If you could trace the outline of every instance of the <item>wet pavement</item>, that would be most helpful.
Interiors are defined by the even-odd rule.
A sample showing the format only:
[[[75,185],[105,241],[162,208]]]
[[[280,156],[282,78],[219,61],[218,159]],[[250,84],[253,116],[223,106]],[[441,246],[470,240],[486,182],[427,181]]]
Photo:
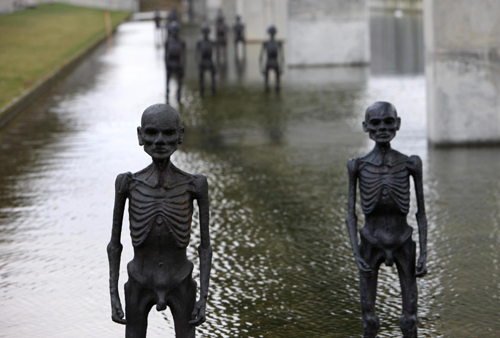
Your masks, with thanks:
[[[385,15],[372,16],[372,68],[286,69],[281,95],[265,94],[257,63],[259,46],[249,44],[245,60],[235,61],[230,48],[227,66],[219,69],[219,92],[200,99],[192,49],[199,31],[191,27],[184,30],[190,52],[182,107],[174,103],[176,83],[172,83],[172,103],[179,109],[186,129],[185,142],[173,158],[174,163],[187,172],[205,174],[209,179],[211,200],[211,235],[214,253],[207,322],[197,330],[202,337],[355,337],[361,334],[357,273],[344,223],[347,204],[347,184],[346,163],[349,157],[364,155],[373,145],[360,127],[367,106],[378,99],[393,102],[402,118],[402,127],[392,146],[403,153],[420,155],[424,162],[425,195],[429,222],[429,275],[419,281],[419,335],[423,337],[497,337],[500,333],[500,250],[500,152],[499,148],[433,149],[426,144],[425,87],[421,46],[421,17],[403,18],[403,22]],[[142,111],[151,104],[165,101],[163,53],[154,45],[153,22],[131,22],[120,26],[110,49],[101,48],[74,72],[0,131],[0,337],[124,337],[124,327],[111,322],[108,289],[108,267],[106,249],[110,236],[115,177],[120,172],[137,171],[149,164],[149,158],[137,144],[136,131]],[[381,318],[380,338],[399,336],[400,296],[396,268],[381,267],[377,309]],[[174,337],[170,313],[151,311],[148,337]],[[120,286],[126,281],[126,264],[133,257],[128,231],[124,231]],[[196,246],[200,243],[196,220],[189,252],[198,277]],[[415,199],[413,194],[409,222],[414,227]],[[417,52],[407,55],[408,46],[413,46]]]

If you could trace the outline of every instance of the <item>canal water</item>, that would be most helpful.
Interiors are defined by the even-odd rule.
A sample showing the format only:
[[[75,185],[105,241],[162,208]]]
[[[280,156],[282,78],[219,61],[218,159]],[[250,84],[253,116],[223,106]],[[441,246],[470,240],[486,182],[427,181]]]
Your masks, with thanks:
[[[246,59],[235,60],[229,49],[227,66],[219,68],[217,96],[199,97],[193,47],[199,31],[193,27],[183,30],[189,49],[188,68],[182,106],[177,105],[186,128],[185,142],[173,156],[174,164],[188,172],[206,174],[210,185],[211,235],[214,251],[207,322],[197,330],[201,337],[361,337],[357,268],[352,255],[344,220],[347,203],[347,159],[367,153],[374,145],[360,129],[366,107],[378,99],[393,102],[402,118],[402,127],[392,145],[405,154],[418,154],[424,161],[425,193],[429,224],[428,275],[419,281],[419,336],[424,337],[498,337],[500,333],[500,179],[500,152],[498,148],[435,149],[427,147],[422,41],[422,17],[374,14],[371,19],[372,68],[318,68],[285,70],[282,94],[264,93],[257,61],[259,45],[248,45]],[[139,170],[149,164],[149,158],[137,144],[136,131],[142,111],[151,104],[165,101],[163,51],[154,45],[153,22],[130,22],[120,26],[111,46],[99,49],[79,68],[0,131],[0,337],[124,337],[124,327],[111,322],[108,287],[108,267],[106,247],[110,237],[115,178],[118,173]],[[400,292],[396,268],[382,266],[378,289],[377,310],[381,319],[380,337],[399,337]],[[149,337],[174,337],[171,314],[152,310],[149,319]],[[124,230],[120,286],[123,301],[123,284],[127,279],[125,265],[133,256],[128,230]],[[189,253],[198,279],[196,246],[200,243],[196,219]],[[416,212],[414,194],[410,214]],[[413,216],[409,216],[410,225],[417,227]],[[176,83],[172,83],[172,102]]]

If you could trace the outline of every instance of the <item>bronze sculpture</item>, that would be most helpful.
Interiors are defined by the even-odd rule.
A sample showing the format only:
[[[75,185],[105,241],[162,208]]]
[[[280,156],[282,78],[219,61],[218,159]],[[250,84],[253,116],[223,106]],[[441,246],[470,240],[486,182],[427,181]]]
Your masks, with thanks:
[[[225,18],[221,9],[219,9],[217,14],[216,21],[216,33],[217,55],[216,53],[218,63],[222,62],[226,63],[227,45],[227,32],[228,28],[225,22]]]
[[[178,103],[181,99],[182,82],[184,75],[184,69],[186,53],[186,45],[185,41],[180,39],[179,36],[180,27],[177,21],[173,21],[168,28],[169,31],[167,39],[165,43],[165,52],[166,74],[166,93],[167,103],[169,103],[169,82],[172,75],[176,75],[178,83],[177,96]]]
[[[269,92],[269,71],[271,70],[275,71],[276,79],[275,89],[277,93],[280,89],[280,77],[283,73],[283,69],[284,59],[282,48],[282,42],[275,40],[275,36],[277,32],[276,28],[274,26],[270,26],[268,30],[270,37],[268,41],[263,42],[261,50],[259,59],[259,63],[260,69],[263,74],[265,78],[265,90]],[[265,67],[262,67],[263,63],[264,55],[266,56],[266,60]]]
[[[417,308],[418,294],[416,277],[423,277],[427,272],[426,264],[427,250],[427,222],[424,203],[421,159],[415,155],[409,157],[391,148],[390,142],[396,135],[401,123],[394,106],[387,102],[376,102],[366,110],[363,129],[376,144],[373,150],[361,158],[353,158],[348,161],[349,187],[348,212],[346,222],[356,262],[359,270],[363,332],[363,338],[376,337],[379,327],[379,319],[375,312],[375,306],[378,271],[381,263],[391,266],[396,262],[401,286],[403,314],[400,318],[400,324],[404,337],[417,337]],[[419,231],[420,255],[416,264],[416,245],[412,238],[413,228],[409,226],[406,219],[409,211],[410,193],[410,176],[412,176],[415,184],[418,211],[416,215]],[[365,216],[365,224],[360,230],[360,243],[358,246],[357,227],[357,217],[355,213],[356,189],[358,180],[362,210]]]
[[[110,287],[112,314],[112,321],[126,325],[126,338],[146,338],[148,312],[154,304],[159,312],[170,307],[174,319],[176,338],[195,338],[195,326],[202,324],[205,320],[205,311],[208,292],[212,252],[209,235],[209,207],[207,179],[202,175],[195,175],[184,172],[173,165],[170,158],[184,139],[184,129],[181,125],[179,115],[175,109],[165,104],[156,104],[147,108],[142,115],[141,124],[137,129],[139,143],[152,158],[152,163],[144,169],[134,174],[129,172],[121,174],[116,177],[112,233],[111,240],[107,248],[110,271]],[[118,291],[119,270],[122,247],[120,241],[123,217],[126,199],[129,199],[130,232],[134,249],[134,257],[127,267],[129,279],[125,285],[126,319],[122,308]],[[192,277],[193,263],[186,258],[186,248],[189,243],[194,199],[198,202],[201,244],[198,248],[200,260],[200,299],[195,303],[197,284]]]
[[[204,93],[204,74],[206,70],[210,71],[211,77],[211,86],[212,94],[215,94],[216,88],[215,76],[216,72],[216,68],[212,59],[213,51],[215,47],[214,42],[209,39],[210,29],[209,27],[205,25],[202,28],[203,39],[197,42],[196,53],[196,59],[198,64],[199,72],[199,81],[200,93],[203,97]]]
[[[233,25],[234,38],[235,54],[237,57],[238,53],[238,45],[240,42],[243,46],[243,53],[245,56],[246,52],[245,27],[244,25],[241,21],[241,18],[238,14],[236,17],[236,22],[234,26]]]

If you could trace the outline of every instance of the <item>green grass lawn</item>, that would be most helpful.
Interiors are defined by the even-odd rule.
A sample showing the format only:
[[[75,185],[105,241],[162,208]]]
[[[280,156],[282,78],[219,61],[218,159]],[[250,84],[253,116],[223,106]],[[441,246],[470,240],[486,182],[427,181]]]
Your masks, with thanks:
[[[0,16],[0,109],[6,105],[14,98],[42,78],[50,74],[61,65],[74,57],[105,35],[105,29],[104,10],[57,4],[39,5],[37,9],[29,9],[11,14]],[[121,22],[128,16],[128,12],[111,11],[110,14],[113,28]]]

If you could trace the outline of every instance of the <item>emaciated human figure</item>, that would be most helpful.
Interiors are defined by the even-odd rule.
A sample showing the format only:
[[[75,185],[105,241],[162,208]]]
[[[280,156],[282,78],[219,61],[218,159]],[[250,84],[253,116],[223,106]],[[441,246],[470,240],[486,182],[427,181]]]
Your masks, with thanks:
[[[234,26],[233,25],[234,38],[235,52],[237,56],[238,54],[238,44],[242,42],[244,52],[243,52],[245,56],[246,52],[246,47],[245,32],[245,28],[244,24],[241,23],[241,18],[238,14],[236,17],[236,22]]]
[[[162,36],[163,35],[162,30],[161,23],[162,19],[161,18],[161,14],[157,6],[154,11],[154,15],[153,19],[155,23],[155,44],[158,46],[161,46]],[[156,44],[157,40],[158,42],[158,44]]]
[[[359,270],[363,332],[363,338],[376,337],[379,327],[379,319],[375,312],[376,291],[378,272],[381,263],[391,266],[396,263],[400,281],[402,296],[402,314],[400,324],[404,337],[417,337],[417,307],[418,295],[416,277],[423,277],[427,272],[426,264],[427,248],[427,222],[424,203],[421,159],[415,155],[409,157],[391,148],[390,142],[395,136],[400,127],[401,121],[394,106],[387,102],[376,102],[366,110],[363,128],[376,143],[374,149],[361,158],[355,157],[348,161],[349,187],[348,212],[346,222],[356,262]],[[416,215],[419,231],[420,255],[416,264],[416,245],[412,238],[413,228],[408,225],[407,221],[410,199],[410,175],[414,179],[418,211]],[[365,217],[365,224],[360,230],[360,243],[358,246],[357,227],[357,217],[355,213],[356,189],[359,180],[361,206]]]
[[[167,104],[169,101],[169,82],[173,74],[177,75],[178,86],[177,97],[179,103],[181,100],[181,95],[182,83],[184,72],[186,49],[185,41],[179,39],[179,33],[180,29],[178,23],[175,21],[169,25],[169,33],[165,45],[166,80],[166,90]]]
[[[176,6],[173,6],[171,10],[168,14],[167,17],[167,25],[169,25],[173,22],[176,21],[178,22],[178,12]]]
[[[199,67],[199,80],[200,92],[202,96],[204,93],[204,74],[206,70],[210,71],[211,75],[211,86],[212,94],[215,94],[216,90],[216,84],[215,80],[216,68],[212,59],[213,51],[215,47],[215,43],[209,39],[210,29],[209,27],[205,25],[202,28],[203,39],[197,42],[196,53],[196,59],[198,63]]]
[[[225,22],[225,18],[221,9],[219,9],[217,14],[216,21],[216,32],[217,54],[217,62],[221,62],[222,57],[224,58],[223,62],[226,63],[227,43],[227,32],[228,28]]]
[[[177,338],[195,338],[195,326],[202,324],[205,320],[205,313],[209,282],[212,252],[209,235],[209,204],[207,179],[202,175],[189,174],[177,168],[171,161],[171,156],[183,141],[184,129],[181,125],[179,115],[175,109],[165,104],[156,104],[147,108],[142,115],[141,124],[137,129],[139,143],[152,158],[152,163],[144,169],[134,174],[129,172],[117,175],[115,187],[115,199],[111,240],[107,247],[110,270],[110,287],[112,314],[112,320],[121,324],[126,324],[126,338],[146,338],[148,312],[155,304],[158,311],[166,310],[167,306],[171,309]],[[127,266],[129,279],[125,286],[126,315],[125,320],[118,292],[118,284],[122,246],[120,242],[125,203],[129,199],[130,233],[134,250],[134,258]],[[186,248],[189,244],[194,200],[198,202],[201,244],[198,248],[200,260],[200,299],[195,303],[197,286],[192,276],[193,263],[187,259]]]
[[[265,90],[269,92],[269,71],[274,70],[276,76],[276,80],[275,89],[277,93],[280,89],[280,75],[283,74],[283,70],[284,58],[282,49],[282,45],[280,41],[275,40],[275,36],[277,32],[276,28],[274,26],[270,26],[268,30],[270,37],[268,41],[263,42],[260,54],[259,60],[259,64],[261,71],[265,77]],[[267,59],[265,64],[265,68],[262,67],[264,56],[265,55]]]

